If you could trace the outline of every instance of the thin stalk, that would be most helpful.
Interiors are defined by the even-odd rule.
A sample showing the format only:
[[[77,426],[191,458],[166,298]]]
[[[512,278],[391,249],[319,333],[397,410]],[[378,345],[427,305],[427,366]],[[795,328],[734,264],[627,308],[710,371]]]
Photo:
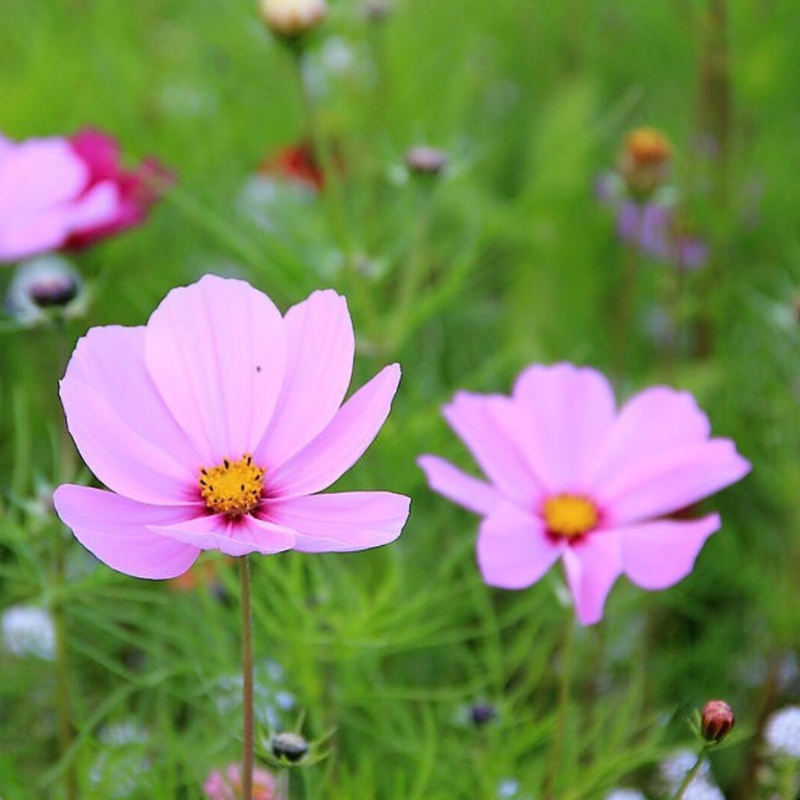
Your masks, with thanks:
[[[66,581],[66,542],[62,528],[58,525],[53,534],[51,553],[51,592],[50,611],[53,619],[55,643],[55,701],[57,716],[59,754],[62,758],[71,751],[75,738],[72,720],[72,707],[69,674],[68,639],[64,602],[61,591]],[[54,324],[56,344],[58,378],[62,374],[68,359],[67,325],[62,317],[56,317]],[[58,470],[60,474],[71,478],[74,465],[74,452],[68,432],[64,429],[61,434]],[[62,775],[63,787],[66,800],[78,800],[78,782],[75,759],[67,758]]]
[[[686,790],[690,785],[696,776],[703,764],[709,751],[713,745],[711,743],[703,746],[693,767],[687,773],[683,781],[671,800],[681,800]]]
[[[278,772],[276,780],[276,794],[277,800],[289,800],[290,794],[290,769],[283,769]]]
[[[628,343],[632,333],[635,314],[637,284],[642,257],[641,241],[645,210],[645,205],[640,203],[637,207],[638,214],[635,235],[633,239],[626,248],[626,258],[616,313],[616,345],[614,349],[614,368],[613,373],[618,385],[622,383],[625,373],[628,350]]]
[[[321,133],[318,122],[317,108],[304,74],[304,47],[301,40],[290,43],[290,50],[304,111],[305,123],[313,155],[323,173],[322,197],[332,230],[344,254],[348,270],[353,270],[355,263],[348,228],[345,196],[337,166],[336,157]]]
[[[55,702],[57,711],[59,752],[62,757],[70,751],[74,742],[74,733],[72,722],[66,623],[63,602],[60,591],[65,582],[65,543],[62,530],[58,528],[54,535],[52,581],[53,597],[50,608],[53,619],[55,639]],[[66,761],[62,778],[66,800],[78,800],[78,785],[75,761],[72,757]]]
[[[390,351],[399,348],[408,332],[410,316],[416,300],[418,300],[428,274],[428,256],[427,251],[432,212],[432,187],[428,185],[427,176],[421,176],[421,185],[417,187],[416,209],[412,248],[406,263],[406,267],[401,278],[391,331]]]
[[[253,674],[252,618],[250,568],[248,556],[242,556],[240,562],[242,626],[243,724],[242,790],[242,800],[252,800],[254,756]]]
[[[552,751],[548,765],[544,791],[544,800],[554,800],[556,780],[560,769],[568,717],[574,648],[574,634],[575,624],[571,615],[569,617],[562,650],[562,659],[558,703],[556,727]]]

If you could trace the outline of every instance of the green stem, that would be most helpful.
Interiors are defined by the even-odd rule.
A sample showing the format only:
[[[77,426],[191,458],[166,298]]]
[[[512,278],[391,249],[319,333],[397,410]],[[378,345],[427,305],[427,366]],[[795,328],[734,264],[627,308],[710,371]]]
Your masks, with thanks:
[[[641,237],[645,207],[643,203],[637,206],[638,213],[637,226],[634,239],[626,249],[627,256],[618,301],[618,305],[615,323],[616,327],[616,345],[614,355],[614,368],[613,373],[618,385],[622,383],[625,373],[628,350],[628,344],[632,334],[636,303],[636,292],[641,261]]]
[[[683,781],[679,787],[672,800],[681,800],[686,790],[690,785],[696,776],[704,762],[709,751],[713,745],[711,744],[704,745],[699,754],[696,762],[686,775]]]
[[[252,617],[249,558],[243,555],[240,560],[242,626],[243,700],[243,747],[242,770],[242,800],[252,800],[254,757],[253,677]]]
[[[324,178],[321,192],[329,222],[332,230],[344,255],[348,271],[353,270],[355,263],[348,228],[345,196],[341,181],[341,173],[337,170],[336,157],[321,133],[318,122],[317,108],[303,72],[304,46],[301,40],[290,43],[290,50],[304,111],[306,128],[315,160],[320,167]]]
[[[427,247],[431,218],[432,205],[431,186],[424,185],[417,188],[418,192],[412,248],[408,258],[399,289],[393,321],[391,339],[389,346],[391,352],[401,346],[408,332],[411,313],[425,281],[428,269]]]
[[[53,619],[55,638],[55,699],[58,722],[58,739],[60,756],[64,757],[72,748],[74,740],[74,731],[72,725],[66,623],[63,602],[60,591],[65,582],[65,544],[62,531],[59,527],[55,532],[52,579],[53,598],[50,609]],[[68,758],[63,773],[63,787],[67,800],[78,800],[78,783],[74,758]]]
[[[75,739],[72,718],[72,708],[69,675],[68,640],[64,602],[61,591],[66,581],[66,541],[60,524],[53,533],[51,556],[51,593],[50,610],[53,618],[55,641],[55,704],[57,709],[59,754],[62,759],[71,751]],[[59,316],[54,321],[57,354],[58,376],[60,377],[68,360],[68,334],[65,320]],[[67,430],[62,430],[58,471],[67,478],[71,478],[74,466],[74,451]],[[68,758],[65,764],[62,780],[66,800],[78,800],[78,780],[74,758]]]
[[[552,751],[547,770],[544,793],[545,800],[555,800],[555,785],[561,763],[568,716],[569,703],[574,647],[574,633],[575,625],[574,620],[570,614],[562,649],[562,658],[556,727]]]

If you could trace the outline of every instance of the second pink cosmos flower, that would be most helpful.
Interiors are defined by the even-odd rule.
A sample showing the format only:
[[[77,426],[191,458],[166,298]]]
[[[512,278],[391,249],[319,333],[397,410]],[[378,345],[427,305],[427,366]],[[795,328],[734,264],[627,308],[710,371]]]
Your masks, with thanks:
[[[295,549],[310,552],[357,550],[387,543],[397,538],[408,516],[409,498],[388,492],[352,492],[319,494],[351,467],[372,441],[387,417],[401,374],[397,364],[386,367],[342,405],[352,375],[354,335],[345,299],[332,291],[316,292],[282,316],[268,297],[242,281],[206,276],[194,285],[171,291],[143,327],[94,327],[79,341],[60,386],[69,429],[85,462],[110,491],[74,485],[60,486],[54,497],[56,511],[82,544],[110,567],[138,578],[171,578],[188,570],[202,549],[216,549],[233,556]]]
[[[659,386],[640,392],[617,410],[611,384],[596,370],[561,364],[549,367],[534,365],[525,370],[517,380],[511,397],[458,392],[443,414],[471,452],[489,481],[473,478],[437,456],[424,456],[419,460],[433,489],[483,517],[477,543],[478,565],[487,584],[515,590],[534,584],[561,558],[580,622],[590,625],[600,620],[608,592],[622,573],[644,589],[662,589],[686,577],[706,539],[721,526],[719,515],[713,514],[692,521],[663,518],[742,478],[751,468],[728,439],[710,438],[710,424],[690,394]]]

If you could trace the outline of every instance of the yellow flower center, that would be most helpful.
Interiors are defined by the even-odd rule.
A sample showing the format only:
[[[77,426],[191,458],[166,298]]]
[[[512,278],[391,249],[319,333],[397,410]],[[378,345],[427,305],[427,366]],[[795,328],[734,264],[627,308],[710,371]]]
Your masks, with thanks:
[[[234,519],[249,513],[256,508],[261,500],[265,470],[253,464],[251,454],[244,454],[242,458],[236,461],[224,459],[222,464],[209,468],[201,468],[199,481],[202,497],[210,511],[224,514]]]
[[[548,531],[552,536],[574,538],[581,536],[595,527],[599,519],[599,513],[594,503],[581,495],[559,494],[545,501],[542,514]]]

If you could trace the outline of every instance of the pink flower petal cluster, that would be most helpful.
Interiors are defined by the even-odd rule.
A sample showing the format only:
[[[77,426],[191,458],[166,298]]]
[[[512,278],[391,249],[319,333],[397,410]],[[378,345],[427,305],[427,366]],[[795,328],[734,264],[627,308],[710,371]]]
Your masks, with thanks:
[[[242,773],[240,767],[235,764],[231,764],[226,769],[224,774],[218,770],[211,773],[203,784],[203,790],[208,800],[239,800],[242,796]],[[253,785],[252,800],[279,800],[275,777],[266,770],[256,767],[253,770]]]
[[[717,513],[688,521],[665,517],[742,478],[751,469],[730,440],[710,437],[709,422],[690,394],[663,387],[645,389],[617,409],[610,382],[593,369],[561,364],[550,366],[531,365],[518,377],[511,396],[474,394],[460,391],[443,411],[446,420],[466,445],[489,480],[474,478],[437,456],[425,455],[418,460],[434,490],[483,517],[477,541],[477,561],[486,583],[515,590],[535,584],[560,558],[578,617],[584,625],[600,621],[607,595],[621,573],[643,589],[655,590],[670,586],[688,575],[705,540],[721,526]]]
[[[153,159],[146,160],[134,172],[121,168],[119,149],[113,139],[98,131],[88,129],[80,132],[70,139],[62,137],[36,138],[15,142],[0,136],[0,261],[14,261],[52,250],[85,246],[97,240],[141,223],[157,195],[152,179],[169,180],[167,174]]]
[[[179,576],[191,566],[201,550],[216,549],[234,557],[256,552],[267,554],[293,549],[310,552],[358,550],[388,543],[398,537],[409,512],[409,498],[388,492],[351,492],[320,494],[356,462],[377,434],[387,416],[400,379],[399,365],[389,365],[341,405],[351,378],[354,354],[354,334],[345,299],[331,290],[315,292],[282,316],[268,297],[242,281],[207,275],[194,285],[171,290],[143,327],[106,326],[92,329],[78,342],[59,388],[69,430],[85,462],[111,491],[72,485],[60,486],[53,497],[57,513],[85,547],[110,567],[136,577],[159,579]]]

